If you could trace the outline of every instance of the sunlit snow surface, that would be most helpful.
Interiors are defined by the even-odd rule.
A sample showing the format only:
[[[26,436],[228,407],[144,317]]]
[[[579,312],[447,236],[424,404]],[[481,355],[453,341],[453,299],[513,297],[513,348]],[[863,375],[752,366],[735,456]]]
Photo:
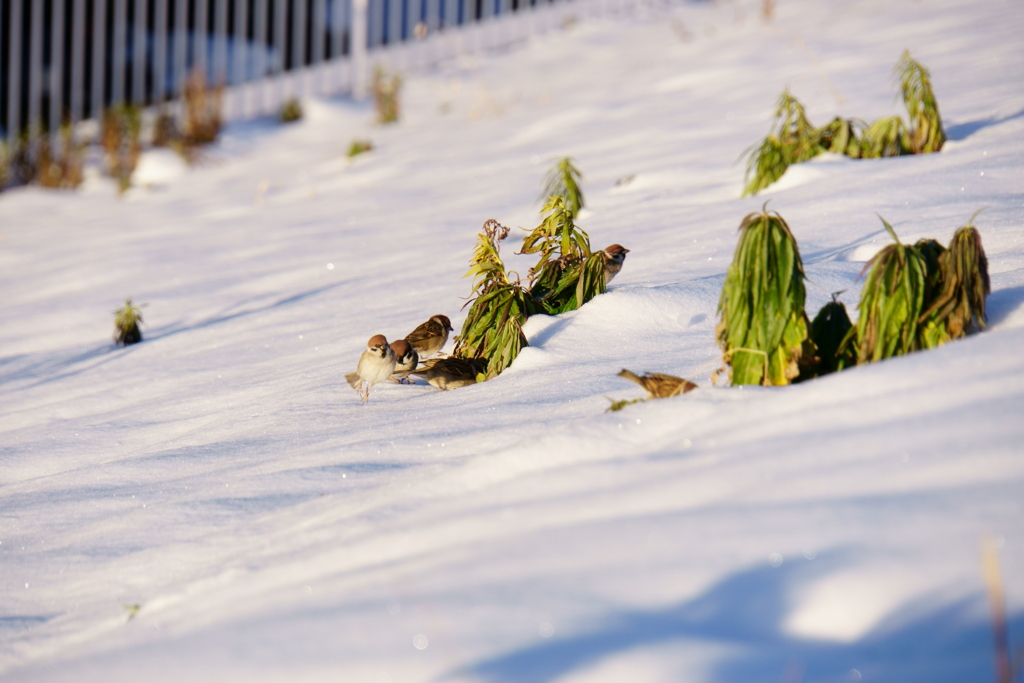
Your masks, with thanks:
[[[1024,639],[1024,32],[1024,10],[1018,1],[781,2],[767,25],[753,2],[653,4],[625,13],[580,21],[497,53],[460,59],[407,75],[401,124],[376,128],[368,106],[341,100],[304,103],[307,119],[285,128],[270,120],[232,125],[199,168],[183,170],[165,155],[142,160],[149,181],[118,199],[113,182],[93,176],[77,194],[18,188],[0,197],[0,678],[12,681],[678,682],[715,683],[886,681],[933,683],[993,680],[991,637],[978,548],[987,532],[999,542],[1013,640]],[[946,242],[976,209],[992,273],[989,332],[935,350],[783,389],[711,388],[717,299],[741,218],[767,201],[789,221],[804,255],[811,315],[837,290],[854,310],[863,262],[887,242],[877,211],[909,242],[927,235]],[[371,334],[399,338],[435,313],[447,313],[459,329],[470,282],[462,279],[479,226],[490,217],[516,228],[536,225],[541,177],[554,155],[574,155],[586,176],[587,207],[579,220],[598,248],[617,241],[632,250],[612,289],[574,314],[528,321],[529,349],[497,380],[444,394],[426,386],[378,386],[364,407],[344,380]],[[896,113],[890,71],[904,47],[930,68],[950,140],[942,154],[875,161],[825,157],[795,168],[759,197],[742,199],[742,151],[766,134],[775,98],[787,84],[819,125],[838,114],[871,120]],[[640,389],[615,376],[622,367],[694,376],[702,388],[685,396],[604,413],[609,399],[638,397]],[[111,312],[128,297],[145,304],[144,344],[114,350]],[[343,157],[352,138],[372,138],[377,148],[350,163]],[[524,276],[531,262],[513,255],[521,233],[514,229],[503,254]]]

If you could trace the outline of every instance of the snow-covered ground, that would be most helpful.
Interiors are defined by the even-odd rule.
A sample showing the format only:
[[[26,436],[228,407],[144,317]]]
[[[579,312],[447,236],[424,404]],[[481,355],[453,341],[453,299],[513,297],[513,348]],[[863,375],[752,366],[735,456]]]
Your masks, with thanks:
[[[720,683],[879,681],[934,683],[993,680],[991,633],[978,549],[986,533],[998,539],[1014,641],[1024,635],[1024,9],[1017,0],[780,1],[769,24],[752,1],[658,5],[576,23],[498,53],[461,59],[407,77],[400,125],[375,127],[368,106],[343,100],[305,102],[307,119],[290,127],[266,120],[232,125],[199,168],[184,169],[166,155],[144,158],[145,183],[118,199],[111,180],[93,178],[77,193],[21,188],[0,197],[0,679],[15,681],[669,682]],[[838,289],[853,312],[863,262],[887,242],[877,211],[909,242],[925,235],[946,242],[976,209],[992,272],[989,331],[941,348],[787,388],[713,388],[715,308],[740,219],[766,200],[789,221],[805,257],[810,315]],[[506,373],[491,382],[445,393],[426,386],[378,386],[365,407],[344,381],[372,333],[398,339],[434,313],[447,313],[459,329],[470,282],[462,278],[479,227],[488,218],[527,228],[537,224],[540,179],[554,155],[574,155],[585,174],[588,206],[579,219],[597,248],[617,241],[633,250],[609,292],[572,314],[528,321],[529,346]],[[929,67],[951,141],[940,154],[868,162],[829,157],[796,167],[760,197],[742,199],[742,151],[765,135],[776,96],[788,84],[819,125],[838,114],[871,120],[898,112],[889,71],[904,48]],[[640,389],[615,376],[621,367],[696,377],[702,388],[687,395],[606,414],[608,399],[640,396]],[[111,312],[127,297],[146,303],[143,345],[113,349]],[[349,164],[344,153],[353,138],[371,138],[377,148]],[[515,230],[503,253],[514,267],[526,271]]]

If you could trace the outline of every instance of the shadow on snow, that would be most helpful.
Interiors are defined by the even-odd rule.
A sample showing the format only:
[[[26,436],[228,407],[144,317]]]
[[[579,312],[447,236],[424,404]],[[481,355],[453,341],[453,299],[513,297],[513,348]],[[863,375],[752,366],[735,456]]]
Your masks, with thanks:
[[[925,599],[920,606],[903,606],[861,639],[849,643],[810,639],[785,633],[783,625],[790,612],[792,590],[849,564],[850,552],[836,550],[809,561],[800,558],[775,569],[765,565],[747,569],[724,579],[696,598],[662,610],[625,610],[613,615],[591,631],[548,640],[472,664],[442,676],[438,681],[473,679],[489,683],[548,683],[599,664],[603,659],[641,648],[689,640],[725,650],[705,679],[717,683],[837,682],[849,680],[854,668],[860,675],[856,679],[930,683],[994,680],[991,625],[983,618],[988,603],[981,594],[935,607],[935,598]],[[1012,635],[1024,628],[1024,615],[1017,615],[1009,626]]]

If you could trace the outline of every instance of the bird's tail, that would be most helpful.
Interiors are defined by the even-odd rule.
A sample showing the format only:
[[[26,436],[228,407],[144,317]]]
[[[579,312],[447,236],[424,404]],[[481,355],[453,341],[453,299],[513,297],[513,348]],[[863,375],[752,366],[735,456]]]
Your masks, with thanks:
[[[359,372],[353,372],[345,375],[346,382],[347,381],[353,389],[359,389],[362,380],[358,373]]]

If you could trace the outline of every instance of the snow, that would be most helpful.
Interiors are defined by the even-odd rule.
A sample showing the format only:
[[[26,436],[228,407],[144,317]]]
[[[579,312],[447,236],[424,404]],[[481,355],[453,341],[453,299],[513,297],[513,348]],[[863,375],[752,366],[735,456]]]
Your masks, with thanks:
[[[991,629],[978,549],[986,533],[998,538],[1014,642],[1023,628],[1024,236],[1024,12],[1016,2],[962,0],[825,3],[792,0],[764,23],[758,2],[649,4],[581,20],[514,46],[407,73],[401,124],[375,127],[369,105],[340,99],[303,101],[305,119],[287,127],[269,119],[234,124],[194,168],[152,151],[142,157],[149,179],[118,198],[113,180],[94,177],[77,193],[20,188],[0,196],[0,679],[14,681],[552,681],[992,681]],[[864,262],[888,241],[876,211],[908,242],[927,235],[946,242],[976,209],[992,275],[988,331],[944,347],[786,388],[714,388],[716,304],[740,219],[770,199],[800,240],[811,315],[837,290],[852,311]],[[480,224],[492,217],[514,228],[503,255],[524,276],[531,262],[516,255],[518,228],[536,225],[541,179],[552,157],[575,156],[586,177],[587,206],[579,220],[598,248],[618,241],[632,251],[610,291],[572,314],[528,321],[529,348],[496,380],[446,393],[421,384],[377,386],[365,407],[343,380],[373,333],[397,339],[437,312],[461,326],[470,283],[462,278]],[[795,167],[759,197],[742,199],[742,151],[765,135],[777,94],[788,85],[818,124],[837,114],[872,119],[896,113],[889,72],[904,47],[930,68],[950,140],[941,154],[866,162],[830,157]],[[694,377],[702,387],[684,396],[605,412],[609,400],[640,396],[639,388],[615,376],[622,367]],[[129,297],[145,306],[144,344],[116,350],[110,341],[113,310]],[[349,162],[344,155],[353,138],[372,139],[376,149]]]

